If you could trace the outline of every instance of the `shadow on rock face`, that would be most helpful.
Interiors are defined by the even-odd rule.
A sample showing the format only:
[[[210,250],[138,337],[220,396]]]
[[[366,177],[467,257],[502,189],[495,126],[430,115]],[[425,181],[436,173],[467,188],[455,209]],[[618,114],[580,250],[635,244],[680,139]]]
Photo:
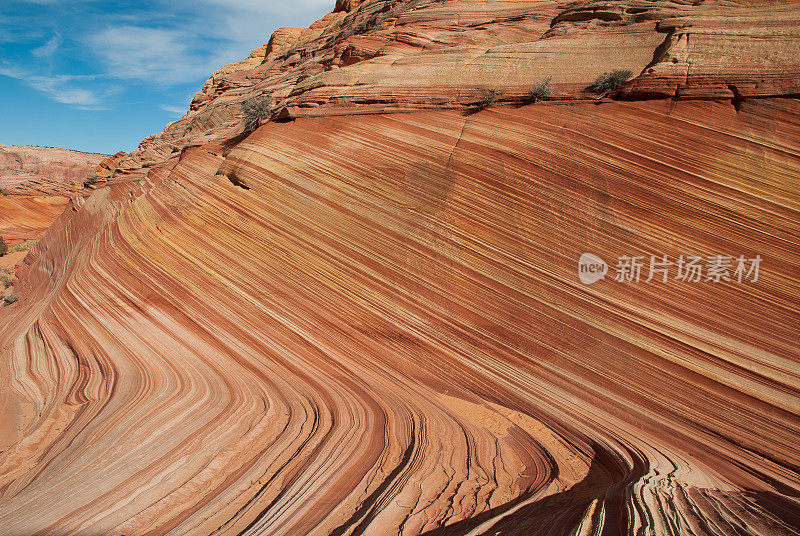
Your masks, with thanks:
[[[621,504],[620,497],[616,500],[614,496],[622,492],[627,483],[638,477],[636,468],[632,471],[628,471],[621,466],[618,460],[603,452],[600,446],[595,447],[596,454],[585,479],[568,490],[545,497],[540,500],[525,506],[501,519],[484,533],[488,535],[500,534],[505,535],[548,536],[566,536],[574,532],[575,528],[581,521],[594,500],[605,501],[605,529],[602,534],[625,533],[618,528],[622,519],[621,510],[612,506]],[[492,509],[472,518],[427,532],[421,536],[454,536],[466,534],[487,521],[508,512],[528,499],[524,496],[515,501]]]

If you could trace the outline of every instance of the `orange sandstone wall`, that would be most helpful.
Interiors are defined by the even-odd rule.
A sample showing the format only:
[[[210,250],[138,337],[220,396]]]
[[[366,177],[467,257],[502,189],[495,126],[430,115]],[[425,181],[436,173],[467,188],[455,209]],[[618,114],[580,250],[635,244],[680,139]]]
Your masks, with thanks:
[[[48,232],[47,245],[28,268],[22,306],[5,315],[10,328],[3,336],[4,415],[17,416],[3,450],[3,532],[10,534],[72,533],[83,526],[108,534],[336,534],[343,533],[462,534],[487,530],[518,534],[565,533],[574,527],[623,533],[628,527],[708,533],[711,523],[744,524],[752,534],[790,534],[798,527],[794,495],[798,487],[797,265],[798,260],[797,102],[791,100],[748,103],[737,112],[730,104],[649,102],[504,108],[467,116],[452,112],[309,119],[265,126],[224,156],[213,147],[191,149],[164,178],[125,195],[106,189],[95,192],[80,212]],[[765,258],[758,283],[578,283],[576,260],[586,250],[612,258],[624,254],[741,253]]]
[[[592,2],[573,4],[467,1],[339,3],[335,12],[307,29],[285,31],[249,58],[217,71],[195,98],[189,113],[131,153],[108,161],[96,189],[75,196],[24,263],[17,289],[21,301],[0,310],[0,534],[208,535],[729,534],[787,535],[800,533],[800,379],[797,335],[800,255],[800,106],[796,97],[796,5],[789,2]],[[618,282],[612,276],[588,286],[578,281],[578,258],[588,251],[612,264],[623,255],[730,255],[763,258],[758,281]],[[598,74],[621,66],[638,75],[612,97],[598,100],[584,89]],[[262,92],[273,98],[275,112],[253,133],[242,132],[241,102]],[[557,90],[544,103],[524,104],[527,86],[551,74]],[[478,111],[474,102],[487,89],[497,90],[500,106]]]

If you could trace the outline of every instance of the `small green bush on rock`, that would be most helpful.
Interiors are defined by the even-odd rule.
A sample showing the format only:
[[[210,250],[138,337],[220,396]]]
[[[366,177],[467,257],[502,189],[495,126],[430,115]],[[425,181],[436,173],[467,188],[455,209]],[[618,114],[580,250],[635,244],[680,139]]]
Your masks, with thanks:
[[[588,89],[594,93],[603,95],[615,90],[622,86],[633,74],[631,70],[627,69],[617,69],[600,75]]]
[[[22,251],[27,251],[38,243],[35,241],[31,241],[11,246],[8,250],[9,253],[12,253]]]
[[[273,110],[270,97],[266,95],[259,95],[246,100],[242,104],[242,111],[244,115],[245,131],[252,132],[258,128],[261,120],[267,118],[272,114]]]
[[[552,76],[548,76],[530,88],[528,94],[528,100],[533,103],[535,103],[548,97],[553,90],[554,89],[551,83]]]
[[[492,106],[496,105],[498,101],[498,95],[496,91],[492,90],[486,90],[482,95],[479,101],[478,100],[475,107],[479,110],[483,110]]]

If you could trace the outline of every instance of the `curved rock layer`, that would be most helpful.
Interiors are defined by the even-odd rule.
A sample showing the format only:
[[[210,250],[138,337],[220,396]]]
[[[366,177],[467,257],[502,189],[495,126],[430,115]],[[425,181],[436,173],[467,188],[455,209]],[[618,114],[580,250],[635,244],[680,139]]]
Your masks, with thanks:
[[[173,535],[762,534],[800,534],[800,381],[797,340],[800,254],[800,105],[793,99],[744,100],[738,104],[695,101],[544,105],[496,108],[469,115],[448,111],[375,116],[302,118],[290,123],[265,125],[236,145],[209,144],[184,150],[178,159],[149,169],[147,181],[97,189],[79,211],[68,211],[50,228],[20,276],[20,302],[2,309],[0,396],[0,535]],[[587,251],[610,261],[624,255],[761,255],[759,280],[617,282],[610,276],[590,286],[578,282],[577,259]]]
[[[142,175],[142,169],[177,158],[185,148],[228,139],[242,132],[241,104],[244,100],[264,95],[273,102],[273,118],[284,119],[447,109],[470,110],[493,92],[497,102],[520,105],[530,102],[530,89],[548,79],[553,87],[546,100],[591,101],[599,97],[586,89],[601,75],[612,70],[630,70],[635,77],[621,88],[621,96],[630,99],[664,98],[729,100],[736,106],[744,98],[795,97],[800,94],[800,6],[793,0],[594,0],[562,4],[546,0],[376,0],[369,2],[343,0],[337,2],[335,11],[306,28],[282,28],[246,59],[217,70],[195,96],[186,115],[149,138],[114,167],[125,181]]]
[[[0,235],[13,242],[39,238],[68,204],[70,198],[84,193],[86,179],[100,172],[100,166],[108,157],[102,154],[86,153],[59,148],[0,145]]]

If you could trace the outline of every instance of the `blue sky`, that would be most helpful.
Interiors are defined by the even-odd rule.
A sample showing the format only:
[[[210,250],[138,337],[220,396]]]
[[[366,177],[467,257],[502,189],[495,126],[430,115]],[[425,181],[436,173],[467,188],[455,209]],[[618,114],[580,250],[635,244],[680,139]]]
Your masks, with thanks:
[[[335,0],[142,0],[138,1],[64,0],[0,0],[0,143],[15,145],[61,146],[84,151],[112,153],[118,150],[131,151],[146,136],[158,132],[185,112],[191,99],[211,73],[221,66],[246,57],[251,51],[267,41],[273,30],[280,26],[306,26],[334,8]]]

